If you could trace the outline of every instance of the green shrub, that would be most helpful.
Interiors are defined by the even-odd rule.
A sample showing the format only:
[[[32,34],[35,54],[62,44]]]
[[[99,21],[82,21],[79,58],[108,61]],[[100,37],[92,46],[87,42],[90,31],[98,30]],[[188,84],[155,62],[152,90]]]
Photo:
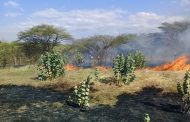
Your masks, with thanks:
[[[145,62],[146,64],[145,57],[140,51],[136,51],[136,52],[129,53],[128,55],[129,55],[135,60],[135,64],[134,64],[137,69],[140,69],[145,67]]]
[[[75,86],[74,89],[73,93],[70,95],[67,102],[71,105],[74,105],[79,107],[83,110],[86,110],[89,106],[89,95],[90,87],[89,83],[90,85],[90,80],[92,79],[89,75],[86,80],[82,81],[80,85],[79,86]]]
[[[38,78],[39,80],[43,80],[56,78],[64,75],[65,72],[64,67],[65,62],[64,61],[60,54],[55,52],[51,52],[51,53],[48,52],[40,56],[39,60],[37,66],[38,64],[38,69],[39,73]]]
[[[69,59],[68,55],[64,54],[63,53],[62,57],[64,64],[65,65],[69,63]]]
[[[122,73],[124,69],[125,63],[125,58],[123,54],[119,54],[121,55],[117,55],[113,60],[113,64],[112,68],[116,79],[118,81],[120,81],[122,77]]]
[[[99,72],[98,68],[96,68],[94,73],[95,79],[97,82],[99,80],[99,76],[100,72]]]
[[[77,51],[74,57],[75,61],[78,66],[80,66],[84,61],[82,54],[78,51]]]
[[[190,112],[190,71],[187,71],[185,74],[183,83],[182,84],[178,83],[177,86],[177,90],[182,102],[181,101],[182,112],[186,113],[186,114]]]
[[[144,118],[144,122],[150,122],[150,118],[149,114],[145,113]]]
[[[134,80],[135,78],[135,73],[134,75],[135,67],[135,61],[131,55],[129,55],[126,57],[125,58],[123,54],[119,54],[121,55],[117,55],[113,60],[113,64],[112,68],[116,79],[118,84],[122,81],[123,83],[128,84]]]

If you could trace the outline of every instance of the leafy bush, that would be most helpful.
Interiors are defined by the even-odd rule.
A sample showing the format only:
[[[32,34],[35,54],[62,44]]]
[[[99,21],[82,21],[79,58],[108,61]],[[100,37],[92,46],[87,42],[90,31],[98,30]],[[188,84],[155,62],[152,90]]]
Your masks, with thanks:
[[[125,60],[125,66],[123,74],[123,81],[125,84],[129,84],[130,82],[134,81],[135,77],[135,76],[134,72],[136,67],[135,66],[135,61],[131,55],[128,55]]]
[[[77,106],[81,108],[81,110],[86,110],[89,106],[89,95],[90,87],[89,83],[90,85],[90,80],[92,79],[89,75],[86,80],[82,81],[80,85],[79,86],[75,86],[74,89],[73,93],[69,97],[67,102],[71,105],[73,105]]]
[[[129,55],[126,57],[125,58],[123,54],[119,54],[121,55],[117,55],[113,60],[113,64],[112,68],[114,72],[114,74],[119,85],[120,80],[121,81],[122,81],[126,84],[128,84],[134,80],[135,78],[134,69],[135,71],[135,61],[131,55]]]
[[[69,60],[69,59],[68,55],[64,54],[62,55],[64,64],[68,64]]]
[[[96,68],[94,73],[95,79],[97,82],[99,80],[99,76],[100,72],[99,72],[98,68]]]
[[[38,62],[38,71],[41,73],[38,75],[38,79],[41,80],[46,80],[47,78],[51,79],[59,77],[64,75],[65,72],[64,67],[65,62],[64,61],[60,54],[55,52],[50,52],[52,53],[47,52],[46,54],[41,55],[41,56]]]
[[[130,55],[135,61],[135,67],[138,69],[146,67],[145,66],[146,60],[145,62],[145,57],[140,51],[136,51],[136,52],[129,53],[128,55]]]
[[[145,113],[144,118],[144,122],[150,122],[150,118],[149,114]]]
[[[190,111],[190,71],[187,71],[185,74],[183,83],[182,84],[178,83],[177,85],[177,89],[178,93],[179,94],[182,101],[181,103],[182,111],[182,112],[187,113],[189,113]]]
[[[114,72],[115,77],[117,81],[121,80],[122,76],[122,72],[124,71],[125,62],[125,58],[123,54],[119,54],[121,55],[117,55],[113,60],[113,64],[112,68]]]
[[[84,61],[82,54],[78,51],[77,51],[74,57],[76,64],[79,65],[83,63]]]

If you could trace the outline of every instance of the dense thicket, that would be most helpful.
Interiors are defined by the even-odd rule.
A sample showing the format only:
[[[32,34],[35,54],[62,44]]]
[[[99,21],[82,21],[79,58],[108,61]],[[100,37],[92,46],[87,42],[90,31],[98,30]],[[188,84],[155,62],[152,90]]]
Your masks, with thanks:
[[[12,43],[5,42],[1,42],[0,45],[0,66],[5,67],[8,65],[14,65],[14,66],[18,65],[22,65],[27,64],[29,63],[29,59],[26,58],[21,48],[22,46],[22,44],[17,42],[10,42]]]

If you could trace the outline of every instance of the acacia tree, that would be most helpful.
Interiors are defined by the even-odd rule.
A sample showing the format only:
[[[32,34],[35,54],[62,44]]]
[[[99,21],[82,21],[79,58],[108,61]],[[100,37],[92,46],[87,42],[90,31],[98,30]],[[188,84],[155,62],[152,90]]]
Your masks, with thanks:
[[[184,46],[183,48],[184,44],[183,45],[181,41],[180,40],[180,34],[189,28],[190,28],[190,22],[186,21],[181,21],[183,22],[166,23],[162,23],[162,25],[158,28],[162,30],[163,34],[164,42],[163,42],[168,48],[167,52],[170,52],[167,54],[171,54],[176,55],[178,52],[180,55],[182,51],[183,53]]]
[[[179,33],[184,31],[185,30],[190,27],[190,22],[186,21],[182,21],[182,22],[167,23],[162,23],[162,25],[158,28],[160,29],[166,34],[168,39],[172,41],[177,41],[177,37]]]
[[[114,37],[115,36],[101,35],[96,35],[88,38],[84,38],[77,41],[74,45],[76,45],[84,52],[88,53],[93,59],[94,64],[102,65],[103,63],[106,59],[108,55],[107,53],[109,49],[113,48],[117,46],[127,42],[133,38],[135,36],[133,35],[121,35]]]
[[[64,29],[55,27],[52,25],[48,25],[42,24],[44,25],[38,25],[31,28],[25,31],[19,33],[18,35],[18,39],[22,42],[23,42],[23,51],[24,51],[26,56],[30,58],[37,59],[39,55],[45,52],[49,52],[50,51],[58,44],[65,40],[70,39],[71,39],[71,35],[67,32]]]

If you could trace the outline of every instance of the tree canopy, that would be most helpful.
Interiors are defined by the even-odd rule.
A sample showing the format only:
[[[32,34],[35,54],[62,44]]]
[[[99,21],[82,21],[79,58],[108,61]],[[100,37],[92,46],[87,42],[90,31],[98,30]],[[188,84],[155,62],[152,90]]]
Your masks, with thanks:
[[[170,54],[176,55],[179,54],[184,51],[184,45],[183,45],[181,40],[180,39],[181,34],[189,28],[190,28],[190,22],[188,21],[179,21],[181,22],[167,23],[162,23],[162,25],[158,28],[162,30],[163,34],[164,46],[167,46],[168,50],[166,51]]]
[[[113,48],[122,44],[126,43],[134,37],[134,35],[121,35],[114,37],[115,36],[103,35],[95,35],[90,37],[81,39],[74,43],[76,44],[73,44],[78,46],[79,50],[80,50],[84,52],[88,52],[88,53],[93,59],[95,64],[102,65],[102,64],[105,58],[106,60],[107,54],[108,49]]]
[[[186,21],[182,21],[182,22],[166,23],[162,23],[162,25],[158,28],[161,29],[163,31],[168,41],[169,39],[170,43],[172,42],[176,44],[178,41],[178,37],[180,33],[184,31],[188,28],[190,27],[190,22]]]
[[[53,47],[65,40],[71,39],[71,35],[63,29],[61,28],[56,27],[52,25],[48,25],[42,24],[44,25],[38,25],[31,28],[25,31],[21,32],[18,34],[18,38],[20,41],[24,43],[24,45],[23,49],[27,56],[30,57],[37,56],[35,55],[39,54],[50,51],[54,48]]]
[[[158,28],[160,29],[164,32],[168,32],[166,33],[173,32],[178,32],[178,33],[183,31],[187,29],[189,26],[190,28],[190,22],[186,21],[182,21],[182,22],[166,23],[162,23],[162,25]]]

